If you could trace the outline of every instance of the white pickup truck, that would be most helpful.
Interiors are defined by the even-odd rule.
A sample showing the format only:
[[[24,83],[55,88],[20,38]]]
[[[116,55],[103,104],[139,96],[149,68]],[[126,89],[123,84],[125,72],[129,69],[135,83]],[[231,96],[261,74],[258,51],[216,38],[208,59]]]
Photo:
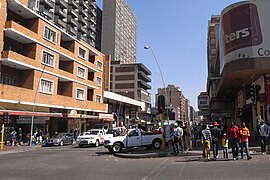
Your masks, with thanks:
[[[101,129],[92,129],[88,131],[83,133],[83,135],[78,136],[77,141],[79,145],[79,147],[82,147],[88,145],[95,145],[96,147],[99,146],[99,145],[104,143],[104,138],[105,134],[103,130]]]
[[[162,134],[153,134],[149,132],[144,131],[140,129],[130,129],[126,135],[122,136],[115,136],[117,137],[107,136],[105,138],[104,145],[110,152],[115,153],[121,152],[123,148],[140,147],[145,147],[149,148],[153,147],[154,149],[158,149],[161,147],[162,141]]]

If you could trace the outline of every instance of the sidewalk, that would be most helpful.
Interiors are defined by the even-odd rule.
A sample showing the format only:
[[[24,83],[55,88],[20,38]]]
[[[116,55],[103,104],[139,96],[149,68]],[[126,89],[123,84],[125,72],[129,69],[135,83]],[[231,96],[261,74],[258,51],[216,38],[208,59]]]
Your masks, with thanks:
[[[33,150],[37,150],[41,148],[41,145],[29,146],[24,145],[22,146],[16,146],[4,145],[2,150],[1,148],[0,151],[0,155],[14,153],[29,151]]]
[[[135,148],[124,150],[120,153],[116,153],[113,155],[118,157],[125,158],[135,159],[148,158],[152,158],[171,157],[176,157],[195,156],[202,156],[202,147],[200,146],[196,147],[193,147],[195,148],[191,151],[186,151],[183,153],[176,154],[172,152],[173,151],[169,148],[168,148],[164,151],[160,150],[162,149],[156,150],[149,150],[143,147]],[[260,146],[251,146],[253,147],[249,147],[249,148],[251,155],[256,154],[261,154],[261,151]],[[223,152],[220,148],[219,150],[219,155],[222,155],[223,157]],[[231,150],[230,148],[228,153],[231,154]],[[211,157],[212,155],[212,149],[211,151]],[[239,149],[239,154],[240,152],[240,147]]]

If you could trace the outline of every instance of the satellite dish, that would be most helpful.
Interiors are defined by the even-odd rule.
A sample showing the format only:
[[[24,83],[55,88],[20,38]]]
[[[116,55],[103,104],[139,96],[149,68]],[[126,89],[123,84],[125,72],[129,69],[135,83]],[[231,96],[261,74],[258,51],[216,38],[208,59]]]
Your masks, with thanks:
[[[73,109],[74,110],[71,110],[70,114],[75,115],[73,114],[77,114],[77,111]]]

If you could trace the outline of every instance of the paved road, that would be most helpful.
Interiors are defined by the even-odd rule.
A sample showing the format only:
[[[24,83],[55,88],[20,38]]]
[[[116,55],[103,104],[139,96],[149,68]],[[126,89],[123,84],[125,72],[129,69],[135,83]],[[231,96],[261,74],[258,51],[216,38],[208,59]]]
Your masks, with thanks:
[[[24,152],[0,155],[0,179],[24,180],[29,179],[72,180],[78,179],[81,180],[123,180],[141,180],[164,179],[168,180],[179,179],[260,179],[269,179],[270,155],[254,155],[252,160],[226,161],[222,159],[215,161],[203,162],[199,156],[179,157],[170,157],[147,159],[128,159],[116,157],[108,153],[104,147],[93,147],[81,148],[69,146],[62,147],[51,147],[41,148],[37,150]]]

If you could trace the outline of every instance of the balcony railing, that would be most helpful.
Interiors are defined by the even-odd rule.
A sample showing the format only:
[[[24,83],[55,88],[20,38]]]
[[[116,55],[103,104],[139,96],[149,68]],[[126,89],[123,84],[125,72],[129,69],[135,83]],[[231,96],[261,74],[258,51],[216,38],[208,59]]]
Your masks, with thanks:
[[[53,9],[54,7],[54,2],[51,0],[40,0],[40,3],[46,6],[47,7],[49,8],[47,9]]]
[[[62,0],[56,0],[56,2],[59,6],[60,5],[61,8],[64,9],[68,8],[68,1]]]

